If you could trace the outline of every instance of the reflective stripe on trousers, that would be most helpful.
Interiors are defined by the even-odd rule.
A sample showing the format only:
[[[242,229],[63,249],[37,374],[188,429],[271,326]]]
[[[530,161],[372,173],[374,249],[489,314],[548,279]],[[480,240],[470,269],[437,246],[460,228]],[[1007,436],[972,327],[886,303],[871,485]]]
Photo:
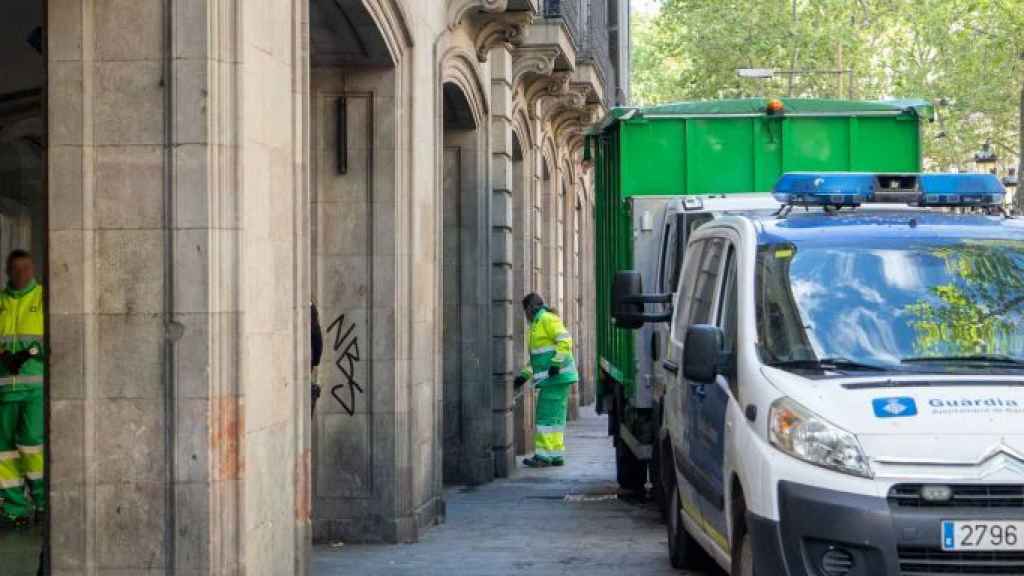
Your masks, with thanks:
[[[20,375],[18,376],[13,376],[0,378],[0,389],[4,386],[19,384],[41,384],[45,381],[43,375]]]

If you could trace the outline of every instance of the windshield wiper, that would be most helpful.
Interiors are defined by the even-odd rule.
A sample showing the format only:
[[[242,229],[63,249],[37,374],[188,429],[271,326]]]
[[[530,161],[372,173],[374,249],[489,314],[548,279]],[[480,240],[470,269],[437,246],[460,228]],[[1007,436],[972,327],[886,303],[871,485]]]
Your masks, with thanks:
[[[854,361],[844,358],[825,358],[821,359],[800,359],[779,361],[770,363],[767,365],[778,368],[813,369],[822,370],[861,371],[876,371],[881,372],[893,370],[891,367],[882,366]]]
[[[946,363],[980,363],[1001,364],[1017,366],[1024,366],[1024,359],[1022,359],[1003,354],[973,354],[975,355],[953,356],[909,357],[901,359],[901,363],[925,363],[929,362]]]

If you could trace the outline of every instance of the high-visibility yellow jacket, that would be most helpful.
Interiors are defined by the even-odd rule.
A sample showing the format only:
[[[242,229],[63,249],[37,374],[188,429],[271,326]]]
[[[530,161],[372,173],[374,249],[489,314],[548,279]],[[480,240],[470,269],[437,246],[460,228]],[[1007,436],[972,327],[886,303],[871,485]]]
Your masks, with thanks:
[[[0,392],[9,392],[29,386],[39,386],[43,383],[44,367],[44,298],[43,287],[34,281],[28,288],[18,291],[8,288],[0,292],[0,348],[5,351],[15,353],[35,347],[39,353],[24,362],[17,374],[11,374],[4,364],[0,361]]]
[[[579,380],[573,353],[573,341],[560,318],[555,314],[543,308],[535,316],[530,325],[529,342],[530,362],[519,374],[528,380],[532,379],[536,386],[542,388],[551,386],[571,384]],[[558,366],[560,371],[556,377],[549,377],[549,368],[553,365]]]

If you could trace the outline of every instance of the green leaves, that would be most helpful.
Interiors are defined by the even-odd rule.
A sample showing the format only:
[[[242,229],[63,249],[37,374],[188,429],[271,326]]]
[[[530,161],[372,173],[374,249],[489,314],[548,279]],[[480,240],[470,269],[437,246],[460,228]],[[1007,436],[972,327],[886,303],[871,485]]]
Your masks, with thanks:
[[[662,0],[659,14],[634,18],[634,100],[642,106],[678,100],[760,96],[792,96],[859,99],[924,98],[937,102],[941,121],[926,127],[925,150],[928,170],[986,170],[992,166],[975,166],[972,155],[988,140],[1004,163],[998,167],[1003,171],[1019,156],[1019,123],[1024,67],[1024,0],[685,0]],[[771,80],[738,78],[737,68],[768,68],[783,71],[807,71],[802,74],[780,74]],[[849,77],[840,70],[852,70],[853,87]]]

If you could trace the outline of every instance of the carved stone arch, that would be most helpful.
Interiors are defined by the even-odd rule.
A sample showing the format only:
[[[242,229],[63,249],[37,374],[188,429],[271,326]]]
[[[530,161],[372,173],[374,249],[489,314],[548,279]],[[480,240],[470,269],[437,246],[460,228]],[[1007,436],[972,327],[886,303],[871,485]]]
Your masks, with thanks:
[[[550,132],[546,132],[540,145],[540,155],[542,160],[546,165],[552,177],[557,170],[558,166],[557,147],[557,143]]]
[[[536,139],[533,133],[533,123],[529,120],[528,116],[519,103],[513,105],[512,118],[512,128],[521,145],[525,149],[532,149],[535,145]]]
[[[466,16],[473,11],[477,11],[494,14],[505,12],[508,7],[509,0],[448,0],[448,26],[451,31],[458,27]]]
[[[565,149],[562,157],[563,168],[565,175],[565,181],[569,183],[569,188],[567,191],[567,200],[571,199],[572,205],[575,205],[577,193],[578,176],[573,159],[573,151],[570,149]]]
[[[441,85],[452,83],[461,90],[470,106],[475,124],[481,128],[486,124],[489,113],[488,93],[475,56],[472,52],[464,48],[455,47],[449,50],[441,60]]]
[[[398,0],[363,0],[364,7],[376,23],[379,31],[386,43],[391,54],[392,61],[396,64],[401,61],[405,54],[413,45],[413,38],[404,9]]]
[[[539,120],[544,123],[555,120],[556,118],[568,113],[580,115],[586,105],[585,98],[582,94],[572,91],[555,97],[544,98],[536,111]]]
[[[563,146],[567,144],[566,140],[568,135],[582,130],[586,120],[586,115],[581,109],[573,107],[563,107],[555,112],[549,117],[550,123],[550,130],[558,144]]]

